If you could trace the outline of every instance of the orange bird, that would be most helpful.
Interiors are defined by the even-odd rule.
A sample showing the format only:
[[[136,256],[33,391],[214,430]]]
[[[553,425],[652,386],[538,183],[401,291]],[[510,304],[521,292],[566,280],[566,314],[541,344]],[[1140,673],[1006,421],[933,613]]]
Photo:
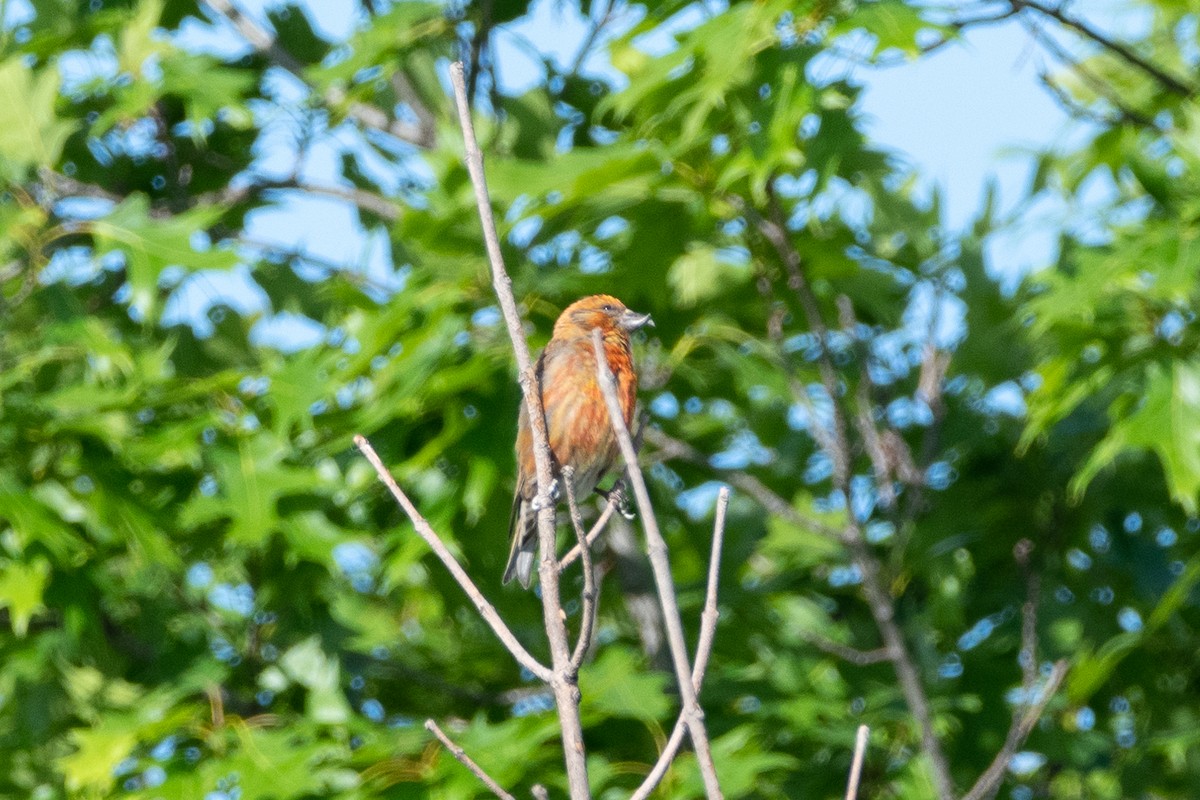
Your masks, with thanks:
[[[592,335],[593,329],[601,329],[606,358],[617,382],[617,392],[626,425],[631,425],[636,402],[637,377],[632,360],[630,333],[652,322],[649,314],[635,313],[611,295],[594,295],[582,299],[565,308],[555,323],[552,337],[539,357],[535,369],[544,407],[554,475],[560,481],[563,467],[573,468],[573,489],[578,498],[592,492],[620,454],[598,379]],[[516,450],[518,476],[510,523],[511,549],[502,582],[506,584],[516,577],[525,589],[530,586],[538,543],[535,501],[537,487],[532,437],[527,407],[522,401],[519,417]]]

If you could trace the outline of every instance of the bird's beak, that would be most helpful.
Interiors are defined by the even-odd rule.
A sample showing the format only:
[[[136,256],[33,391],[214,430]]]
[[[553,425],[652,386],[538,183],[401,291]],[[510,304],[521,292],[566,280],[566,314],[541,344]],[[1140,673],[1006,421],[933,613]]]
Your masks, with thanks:
[[[654,327],[655,323],[652,319],[650,314],[641,314],[631,310],[627,309],[621,315],[619,321],[619,325],[624,329],[628,331],[634,331],[646,326]]]

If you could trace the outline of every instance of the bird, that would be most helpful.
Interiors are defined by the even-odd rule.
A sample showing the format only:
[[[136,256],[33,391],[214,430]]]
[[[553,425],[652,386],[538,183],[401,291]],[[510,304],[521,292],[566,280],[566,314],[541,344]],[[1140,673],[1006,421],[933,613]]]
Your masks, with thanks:
[[[605,356],[616,381],[617,393],[626,426],[631,426],[636,404],[637,376],[632,357],[630,333],[653,323],[650,315],[632,311],[614,296],[600,294],[582,298],[565,308],[556,321],[551,338],[535,362],[536,383],[542,397],[555,481],[563,480],[565,467],[576,498],[591,493],[619,456],[619,448],[598,379],[592,331],[598,328],[602,333]],[[521,403],[516,441],[517,479],[509,526],[510,552],[501,583],[508,584],[515,577],[526,590],[530,586],[538,546],[535,461],[527,406]]]

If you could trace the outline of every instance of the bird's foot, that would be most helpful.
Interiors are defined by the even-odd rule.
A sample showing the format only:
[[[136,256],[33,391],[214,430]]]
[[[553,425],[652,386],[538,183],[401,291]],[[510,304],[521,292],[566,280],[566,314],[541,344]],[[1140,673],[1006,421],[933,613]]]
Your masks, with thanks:
[[[543,493],[536,495],[531,502],[531,507],[534,512],[538,512],[544,508],[556,506],[560,498],[560,489],[558,479],[552,479],[547,491]]]

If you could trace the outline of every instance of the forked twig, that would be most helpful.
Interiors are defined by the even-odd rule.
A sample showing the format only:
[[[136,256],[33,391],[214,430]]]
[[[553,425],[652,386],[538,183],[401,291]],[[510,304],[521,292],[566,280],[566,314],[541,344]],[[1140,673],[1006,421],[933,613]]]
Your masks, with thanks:
[[[691,677],[692,688],[698,694],[701,689],[715,636],[716,625],[719,617],[716,602],[720,563],[729,495],[729,487],[722,487],[718,493],[705,603],[701,618],[701,627]],[[645,800],[661,781],[679,749],[686,729],[685,717],[681,711],[672,733],[654,765],[643,782],[631,796],[630,800]]]
[[[367,439],[360,435],[355,435],[354,442],[373,467],[379,477],[412,522],[417,532],[443,564],[471,600],[483,618],[520,665],[545,682],[552,680],[552,671],[540,662],[524,648],[476,586],[431,526],[399,486]]]
[[[626,464],[627,473],[633,488],[642,524],[647,540],[647,549],[663,614],[664,625],[681,697],[683,712],[696,754],[707,796],[712,799],[722,797],[704,722],[704,716],[691,681],[691,671],[667,553],[667,546],[659,530],[644,478],[638,465],[636,450],[618,399],[615,380],[605,353],[601,331],[594,328],[592,336],[599,385],[608,408],[610,420]]]
[[[463,748],[452,741],[442,730],[433,719],[427,719],[425,723],[426,729],[433,733],[452,755],[469,770],[494,794],[502,800],[516,800],[513,796],[505,790],[493,779],[467,754]]]
[[[1013,757],[1025,742],[1057,691],[1068,669],[1068,664],[1064,659],[1056,662],[1043,685],[1038,687],[1037,613],[1040,590],[1040,576],[1030,565],[1029,560],[1033,545],[1029,539],[1021,539],[1014,548],[1014,557],[1025,576],[1027,584],[1027,596],[1022,608],[1021,644],[1018,658],[1022,673],[1022,701],[1013,712],[1013,718],[1003,746],[962,800],[989,800],[998,792],[1005,773]]]

